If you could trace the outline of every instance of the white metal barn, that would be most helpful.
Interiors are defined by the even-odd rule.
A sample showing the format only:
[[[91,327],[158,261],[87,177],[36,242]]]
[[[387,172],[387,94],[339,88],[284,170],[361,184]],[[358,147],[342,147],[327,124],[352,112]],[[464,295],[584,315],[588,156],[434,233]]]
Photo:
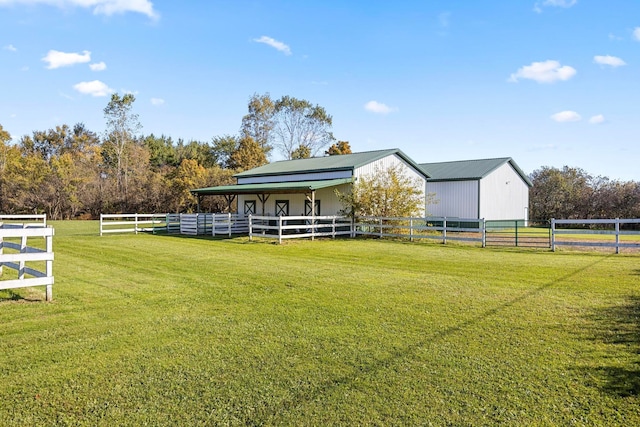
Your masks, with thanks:
[[[419,164],[422,169],[429,177],[426,184],[426,193],[432,195],[432,204],[427,200],[426,210],[428,215],[438,217],[483,218],[487,220],[528,220],[529,189],[533,184],[512,158],[486,159]]]
[[[199,198],[212,195],[221,195],[226,197],[229,204],[237,197],[239,214],[254,214],[270,216],[291,216],[336,215],[342,209],[334,190],[347,191],[352,183],[360,176],[367,175],[399,164],[407,177],[419,180],[421,190],[425,188],[427,176],[419,166],[399,149],[382,150],[332,156],[275,162],[236,174],[237,184],[224,186],[197,189],[190,191]],[[315,206],[315,212],[311,211],[311,206]]]

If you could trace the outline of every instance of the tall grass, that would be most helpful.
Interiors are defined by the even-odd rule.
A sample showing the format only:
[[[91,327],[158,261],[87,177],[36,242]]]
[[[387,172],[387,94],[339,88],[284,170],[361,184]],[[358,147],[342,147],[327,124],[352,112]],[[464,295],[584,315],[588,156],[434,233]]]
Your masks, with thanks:
[[[43,289],[0,291],[0,425],[412,425],[419,424],[450,425],[636,425],[640,423],[640,300],[638,256],[519,250],[373,240],[339,240],[293,241],[281,245],[258,241],[142,235],[99,236],[96,222],[58,222],[56,226],[54,303],[45,303]]]

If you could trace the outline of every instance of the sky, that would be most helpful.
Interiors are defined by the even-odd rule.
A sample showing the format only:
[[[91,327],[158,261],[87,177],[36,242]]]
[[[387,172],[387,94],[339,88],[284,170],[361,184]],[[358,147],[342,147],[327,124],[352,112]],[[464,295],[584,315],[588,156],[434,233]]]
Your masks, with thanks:
[[[398,148],[419,163],[502,157],[512,157],[526,174],[543,167],[578,167],[595,176],[640,182],[640,0],[506,0],[354,1],[135,0],[0,0],[0,123],[17,144],[22,135],[81,122],[98,134],[105,132],[104,110],[112,93],[133,93],[143,133],[207,142],[217,136],[237,134],[251,95],[269,93],[273,100],[287,95],[321,105],[333,118],[333,136],[349,142],[354,152]]]

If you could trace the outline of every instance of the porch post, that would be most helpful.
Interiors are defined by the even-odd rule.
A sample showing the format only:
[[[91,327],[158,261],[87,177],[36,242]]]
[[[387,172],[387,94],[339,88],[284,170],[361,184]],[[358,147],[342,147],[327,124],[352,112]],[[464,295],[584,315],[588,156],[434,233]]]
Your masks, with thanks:
[[[312,232],[311,238],[312,242],[314,239],[316,230],[315,227],[315,190],[312,190],[311,195],[311,212],[312,216],[311,223],[311,234]]]

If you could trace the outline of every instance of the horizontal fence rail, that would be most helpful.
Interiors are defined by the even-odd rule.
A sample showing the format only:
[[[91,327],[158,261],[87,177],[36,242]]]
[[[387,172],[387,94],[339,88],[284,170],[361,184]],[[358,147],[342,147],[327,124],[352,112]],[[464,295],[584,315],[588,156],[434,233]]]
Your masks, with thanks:
[[[357,217],[355,225],[355,234],[369,236],[407,238],[411,240],[418,239],[428,239],[439,240],[445,245],[448,240],[457,241],[478,242],[485,246],[485,221],[481,219],[449,218],[445,217],[409,218],[399,217]]]
[[[353,233],[352,221],[349,218],[341,216],[283,216],[279,217],[269,216],[260,216],[250,215],[248,218],[249,239],[252,240],[254,236],[261,237],[278,239],[279,243],[284,239],[304,238],[327,237],[333,237],[347,235],[352,237]]]
[[[640,219],[601,219],[536,221],[516,220],[487,220],[474,218],[440,217],[358,217],[353,221],[345,216],[271,216],[245,215],[234,213],[197,213],[188,214],[102,214],[100,220],[100,233],[147,232],[164,232],[171,234],[225,236],[244,235],[277,239],[280,243],[284,239],[348,236],[354,237],[359,236],[406,238],[412,241],[431,239],[445,244],[449,241],[478,243],[482,246],[506,246],[548,248],[555,252],[557,246],[612,247],[617,253],[624,248],[640,249]]]
[[[53,247],[53,241],[54,229],[50,227],[31,227],[25,223],[22,227],[18,227],[14,224],[0,224],[0,290],[40,286],[46,286],[46,301],[52,301],[52,286],[54,282],[53,271],[53,262],[54,258]],[[28,239],[34,237],[45,238],[44,248],[28,245]],[[5,267],[17,271],[17,278],[3,279]]]
[[[557,246],[573,246],[615,248],[615,253],[619,255],[621,248],[631,248],[640,249],[640,236],[640,231],[634,230],[623,230],[622,227],[626,225],[635,225],[640,224],[640,219],[581,219],[563,220],[551,219],[551,248],[554,252]]]
[[[167,231],[168,227],[168,214],[139,214],[100,214],[100,235],[111,233],[127,233],[150,232]]]
[[[6,215],[2,214],[4,215],[0,215],[0,223],[5,224],[12,224],[16,226],[21,228],[25,225],[27,228],[36,227],[46,227],[47,223],[47,214],[34,214],[12,215]]]

